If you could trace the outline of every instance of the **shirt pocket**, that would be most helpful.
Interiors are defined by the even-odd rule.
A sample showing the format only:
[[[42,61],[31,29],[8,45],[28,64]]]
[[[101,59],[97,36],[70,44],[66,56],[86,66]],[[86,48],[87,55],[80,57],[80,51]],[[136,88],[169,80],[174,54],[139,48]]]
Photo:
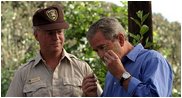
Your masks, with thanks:
[[[74,97],[77,97],[82,96],[83,92],[82,91],[81,85],[82,87],[82,79],[80,78],[64,78],[63,80],[63,84],[65,89],[63,89],[64,91],[63,90],[65,96],[66,95]]]
[[[39,97],[50,96],[48,91],[46,83],[45,83],[41,81],[37,81],[39,82],[31,83],[32,84],[29,83],[25,84],[23,91],[27,97]]]

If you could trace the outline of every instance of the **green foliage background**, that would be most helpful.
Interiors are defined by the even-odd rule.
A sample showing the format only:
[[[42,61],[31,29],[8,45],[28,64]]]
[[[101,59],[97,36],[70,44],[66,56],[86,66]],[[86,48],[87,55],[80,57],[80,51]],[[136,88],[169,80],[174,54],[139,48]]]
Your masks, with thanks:
[[[85,34],[91,24],[102,17],[106,17],[108,16],[117,18],[121,23],[127,31],[128,20],[127,15],[128,15],[127,8],[127,2],[122,2],[124,6],[120,7],[111,3],[106,2],[102,1],[78,2],[68,1],[57,2],[39,1],[40,2],[34,1],[2,1],[1,4],[1,96],[5,96],[10,83],[13,76],[18,67],[23,64],[36,55],[39,49],[38,45],[34,38],[32,28],[32,17],[35,11],[39,8],[45,7],[49,5],[55,4],[62,4],[64,7],[65,17],[66,21],[68,21],[70,25],[69,29],[65,31],[65,38],[66,36],[65,45],[65,49],[70,53],[74,54],[79,58],[86,61],[89,64],[96,74],[103,88],[105,79],[106,69],[103,64],[99,59],[95,52],[93,52],[88,43],[86,39]],[[153,26],[154,32],[154,45],[156,42],[159,48],[155,48],[162,53],[170,62],[172,65],[175,76],[173,91],[173,96],[181,96],[181,88],[180,90],[181,85],[180,54],[180,42],[181,44],[180,37],[180,24],[176,22],[170,23],[166,20],[161,15],[155,14]]]

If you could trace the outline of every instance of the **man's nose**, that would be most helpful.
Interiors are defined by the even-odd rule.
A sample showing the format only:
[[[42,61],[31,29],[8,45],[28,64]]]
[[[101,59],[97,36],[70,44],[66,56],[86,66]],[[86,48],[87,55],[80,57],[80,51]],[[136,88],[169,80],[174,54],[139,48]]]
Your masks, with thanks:
[[[54,34],[53,32],[53,36],[52,36],[54,40],[57,40],[59,38],[59,34],[55,32]]]

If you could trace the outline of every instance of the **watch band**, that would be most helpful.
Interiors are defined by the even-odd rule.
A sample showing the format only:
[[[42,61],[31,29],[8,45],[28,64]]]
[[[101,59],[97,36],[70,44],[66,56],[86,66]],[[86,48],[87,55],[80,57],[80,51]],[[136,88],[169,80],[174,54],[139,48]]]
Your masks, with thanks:
[[[131,77],[130,73],[126,72],[124,72],[121,77],[120,81],[120,85],[123,86],[123,82]]]

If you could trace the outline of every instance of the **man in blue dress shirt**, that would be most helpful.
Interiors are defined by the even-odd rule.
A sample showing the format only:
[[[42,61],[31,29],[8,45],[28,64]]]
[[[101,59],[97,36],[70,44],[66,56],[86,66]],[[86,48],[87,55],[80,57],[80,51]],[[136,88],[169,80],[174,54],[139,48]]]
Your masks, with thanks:
[[[87,34],[87,38],[90,44],[94,51],[96,51],[99,56],[105,63],[108,70],[106,77],[105,86],[103,92],[101,96],[106,97],[112,97],[116,96],[117,97],[122,96],[129,97],[136,96],[140,97],[151,96],[159,96],[166,97],[172,95],[172,87],[173,77],[172,70],[170,65],[161,54],[156,51],[144,49],[141,44],[134,46],[128,42],[127,36],[124,29],[118,21],[117,19],[113,18],[102,18],[95,23],[91,25]],[[84,91],[85,96],[96,96],[96,81],[93,75],[88,75],[90,76],[85,77],[83,81],[82,87],[83,93]]]

